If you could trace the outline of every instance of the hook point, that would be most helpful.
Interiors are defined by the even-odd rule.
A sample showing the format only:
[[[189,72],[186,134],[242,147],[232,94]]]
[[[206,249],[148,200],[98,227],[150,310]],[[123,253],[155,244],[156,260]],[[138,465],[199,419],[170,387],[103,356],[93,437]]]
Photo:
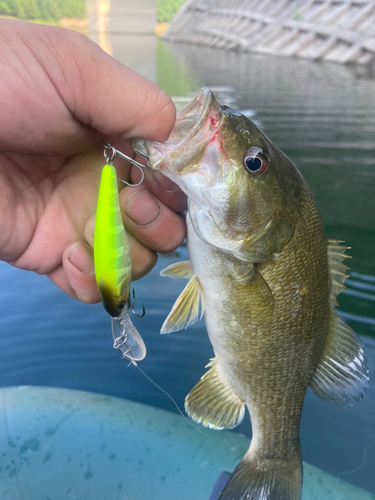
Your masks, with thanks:
[[[145,307],[143,303],[142,306],[142,314],[138,314],[134,309],[135,303],[135,291],[133,287],[132,289],[132,298],[131,300],[129,296],[128,302],[128,306],[131,312],[136,316],[140,318],[144,316],[145,314]]]

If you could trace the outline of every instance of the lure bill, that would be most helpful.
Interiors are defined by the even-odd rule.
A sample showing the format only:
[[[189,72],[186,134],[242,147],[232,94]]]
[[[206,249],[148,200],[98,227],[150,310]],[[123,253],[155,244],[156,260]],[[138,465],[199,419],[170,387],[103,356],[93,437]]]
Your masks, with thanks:
[[[99,192],[96,216],[94,244],[94,259],[96,280],[99,292],[105,309],[111,317],[112,327],[112,334],[115,342],[114,347],[122,352],[124,358],[134,363],[144,358],[146,354],[146,347],[140,335],[129,317],[129,306],[131,307],[130,291],[131,279],[131,262],[129,246],[120,211],[116,171],[113,165],[107,164],[103,167]]]

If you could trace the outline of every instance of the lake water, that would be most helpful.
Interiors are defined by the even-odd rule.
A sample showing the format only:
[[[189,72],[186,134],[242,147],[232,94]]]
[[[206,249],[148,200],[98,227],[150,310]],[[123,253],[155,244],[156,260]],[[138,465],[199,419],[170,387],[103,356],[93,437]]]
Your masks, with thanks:
[[[168,45],[150,40],[157,51],[156,80],[159,86],[169,93],[181,108],[203,85],[213,88],[221,101],[253,117],[266,134],[297,164],[315,194],[329,237],[344,240],[351,247],[350,276],[346,283],[348,290],[339,297],[341,314],[365,342],[371,373],[375,371],[375,78],[371,70],[297,60],[235,53],[181,45]],[[112,348],[109,319],[101,305],[84,305],[66,296],[44,277],[14,269],[0,262],[1,291],[0,296],[0,385],[5,386],[32,384],[80,389],[113,395],[176,411],[172,403],[133,367],[129,367]],[[159,271],[173,262],[188,259],[186,247],[182,246],[172,256],[161,256],[155,269],[135,285],[138,303],[144,302],[147,312],[144,318],[134,320],[148,347],[148,355],[141,365],[142,369],[171,395],[182,409],[185,396],[205,371],[204,367],[213,353],[202,321],[181,332],[159,336],[160,326],[186,282],[159,277]],[[353,408],[341,409],[329,406],[308,391],[301,426],[301,440],[304,460],[375,494],[375,390],[372,384],[365,399]],[[249,417],[236,430],[251,436]],[[116,57],[125,61],[127,42]],[[121,47],[121,39],[116,38],[116,47]]]

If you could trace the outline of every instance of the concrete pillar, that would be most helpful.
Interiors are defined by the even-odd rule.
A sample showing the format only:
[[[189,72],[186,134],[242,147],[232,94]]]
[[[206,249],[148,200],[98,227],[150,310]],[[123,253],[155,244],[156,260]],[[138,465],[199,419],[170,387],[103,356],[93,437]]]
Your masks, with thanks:
[[[156,0],[86,0],[86,7],[90,38],[97,43],[108,53],[127,66],[141,74],[150,80],[156,83],[156,38],[155,34],[156,16]]]

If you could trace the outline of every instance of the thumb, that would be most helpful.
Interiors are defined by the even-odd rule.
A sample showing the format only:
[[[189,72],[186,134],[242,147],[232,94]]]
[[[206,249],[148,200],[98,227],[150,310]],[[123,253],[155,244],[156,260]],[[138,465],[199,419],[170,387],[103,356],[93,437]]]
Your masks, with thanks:
[[[46,44],[39,44],[39,50],[44,51],[47,46],[51,56],[44,54],[44,68],[65,104],[76,120],[106,135],[118,135],[125,139],[138,136],[163,142],[167,139],[174,125],[176,111],[172,100],[155,85],[140,75],[123,65],[107,54],[94,43],[81,34],[68,30],[39,25],[40,35]]]
[[[76,118],[106,135],[120,135],[124,139],[140,136],[162,142],[168,138],[175,122],[176,110],[173,102],[169,96],[148,80],[120,63],[100,49],[97,45],[85,38],[85,43],[78,44],[78,54],[74,57],[80,57],[83,64],[80,65],[81,81],[85,82],[75,96],[68,92],[65,98],[68,106],[72,106]],[[68,79],[73,81],[74,77],[70,72]]]

